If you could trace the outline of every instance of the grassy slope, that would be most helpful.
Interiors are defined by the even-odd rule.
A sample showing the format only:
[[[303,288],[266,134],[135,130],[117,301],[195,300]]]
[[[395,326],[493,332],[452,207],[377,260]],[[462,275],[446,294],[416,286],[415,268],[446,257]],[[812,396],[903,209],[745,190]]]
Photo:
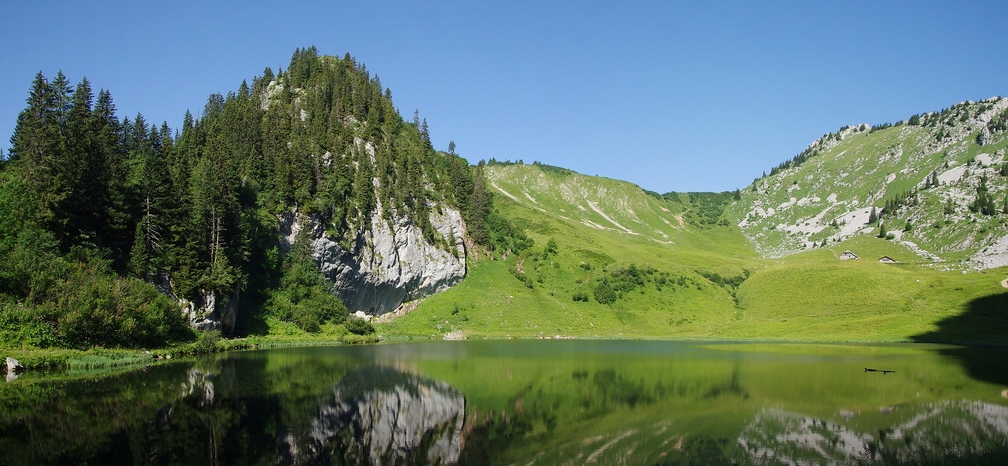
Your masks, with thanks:
[[[681,207],[653,198],[630,183],[526,165],[497,166],[486,169],[500,209],[535,240],[535,246],[518,257],[474,263],[466,280],[457,287],[427,299],[417,309],[380,329],[385,335],[439,338],[448,332],[461,331],[468,337],[551,337],[556,336],[611,337],[738,338],[823,341],[903,341],[933,331],[942,339],[938,322],[967,312],[971,300],[1004,292],[998,284],[1005,270],[966,274],[939,271],[912,264],[885,265],[874,260],[884,255],[902,259],[913,254],[899,243],[864,237],[775,260],[760,259],[736,226],[703,228],[679,222]],[[621,297],[613,305],[599,304],[592,294],[600,279],[632,264],[654,269],[671,279],[661,287],[653,280]],[[971,320],[958,326],[970,336],[956,341],[1007,343],[1002,323],[991,326],[981,318],[970,331]],[[750,275],[737,290],[703,278],[713,273],[726,277]],[[836,256],[845,249],[858,249],[863,260],[838,262]],[[559,245],[557,254],[543,253],[551,238]],[[586,303],[572,300],[576,292],[591,296]]]
[[[856,127],[825,136],[809,147],[818,152],[804,163],[758,180],[742,192],[742,201],[732,206],[733,214],[743,222],[744,233],[751,238],[760,252],[770,257],[781,257],[808,249],[812,242],[837,242],[856,236],[877,234],[878,225],[865,225],[872,206],[881,210],[886,202],[899,194],[919,189],[916,201],[888,215],[887,229],[901,240],[913,242],[931,255],[907,255],[905,261],[932,262],[936,257],[948,264],[948,268],[975,268],[964,261],[1008,233],[1005,215],[985,216],[970,212],[969,205],[976,197],[976,189],[985,175],[996,206],[1000,209],[1008,189],[1008,179],[998,173],[1004,162],[1008,138],[1004,133],[993,135],[983,147],[977,144],[977,136],[989,120],[1008,106],[1008,100],[999,99],[982,102],[959,104],[943,112],[926,115],[922,126],[900,125],[877,131],[860,130]],[[925,188],[925,180],[933,171],[942,177],[942,186]],[[915,227],[904,235],[901,231],[908,219]]]

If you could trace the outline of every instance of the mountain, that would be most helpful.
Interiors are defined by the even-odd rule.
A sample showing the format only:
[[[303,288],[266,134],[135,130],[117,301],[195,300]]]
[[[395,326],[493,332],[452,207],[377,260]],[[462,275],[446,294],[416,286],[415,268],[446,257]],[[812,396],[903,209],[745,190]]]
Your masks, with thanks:
[[[912,116],[907,122],[869,126],[865,124],[844,127],[813,142],[804,151],[741,191],[741,198],[731,209],[744,233],[760,253],[767,257],[782,257],[825,244],[836,244],[860,236],[878,235],[883,227],[892,240],[914,252],[898,260],[932,265],[944,269],[981,270],[1008,265],[1008,227],[1004,224],[1008,208],[1008,165],[1005,158],[1008,99],[994,98],[978,102],[963,102],[941,111]],[[880,220],[870,219],[873,209]]]
[[[195,337],[185,327],[239,334],[297,331],[366,332],[369,327],[347,319],[349,314],[380,314],[458,283],[465,274],[469,247],[491,252],[513,242],[509,222],[491,215],[481,171],[455,154],[433,150],[426,120],[405,121],[393,105],[391,91],[352,57],[320,56],[314,47],[295,51],[287,70],[274,73],[269,67],[250,84],[243,81],[236,92],[211,95],[197,118],[187,111],[180,131],[147,123],[143,116],[118,119],[110,92],[102,90],[96,102],[86,77],[74,88],[61,72],[52,80],[38,73],[17,124],[8,159],[0,162],[0,340],[9,345],[89,347],[94,346],[155,346]]]
[[[1008,301],[994,268],[1006,264],[1006,212],[1005,125],[1008,100],[999,99],[959,104],[943,111],[912,116],[906,123],[848,126],[819,140],[748,187],[733,193],[650,193],[628,182],[584,175],[549,165],[490,161],[485,174],[497,210],[531,238],[535,246],[499,260],[475,262],[460,286],[409,306],[417,309],[385,325],[387,333],[432,338],[615,336],[795,340],[933,341],[1004,344],[1007,327],[1000,313]],[[839,260],[850,250],[862,260]],[[869,224],[873,206],[877,219]]]
[[[565,338],[571,336],[935,341],[1004,344],[1008,331],[1000,314],[1008,297],[990,269],[1008,264],[1008,166],[1005,159],[1008,99],[968,102],[893,124],[851,126],[826,135],[743,190],[721,193],[652,193],[624,181],[583,175],[552,165],[490,161],[472,166],[453,151],[436,151],[418,110],[407,122],[394,106],[391,91],[353,57],[322,56],[313,48],[295,50],[287,70],[270,70],[226,95],[212,94],[196,118],[187,111],[180,129],[148,124],[144,117],[118,118],[109,90],[95,97],[86,78],[74,88],[61,72],[51,80],[38,73],[17,124],[8,158],[0,161],[0,343],[14,347],[154,347],[195,340],[193,329],[220,330],[229,335],[325,333],[336,338],[374,332],[370,316],[385,335],[430,338],[516,337]],[[848,250],[865,260],[840,261]]]

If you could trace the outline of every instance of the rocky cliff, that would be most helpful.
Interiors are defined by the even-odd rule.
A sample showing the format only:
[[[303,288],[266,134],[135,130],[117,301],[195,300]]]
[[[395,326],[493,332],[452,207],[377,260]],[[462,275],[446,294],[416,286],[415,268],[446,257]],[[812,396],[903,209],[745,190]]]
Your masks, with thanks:
[[[433,210],[429,216],[430,222],[443,240],[443,244],[434,244],[425,237],[420,227],[411,218],[394,214],[384,215],[379,205],[379,211],[370,217],[370,223],[356,231],[348,240],[341,242],[329,233],[320,216],[299,214],[295,209],[280,216],[281,247],[290,248],[300,235],[308,243],[320,270],[332,284],[333,293],[342,299],[351,313],[361,311],[369,315],[378,315],[393,311],[402,303],[431,295],[457,284],[466,274],[464,237],[465,227],[460,214],[457,210],[442,206],[439,213]]]

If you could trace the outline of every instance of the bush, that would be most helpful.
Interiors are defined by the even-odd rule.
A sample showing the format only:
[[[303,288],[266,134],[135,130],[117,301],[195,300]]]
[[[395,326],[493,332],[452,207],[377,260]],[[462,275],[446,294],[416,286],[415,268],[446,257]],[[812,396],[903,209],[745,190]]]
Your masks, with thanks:
[[[357,335],[369,335],[375,333],[375,328],[369,321],[356,317],[349,317],[344,323],[345,328],[351,333]]]
[[[584,292],[580,291],[573,293],[572,299],[573,301],[578,302],[588,302],[589,298],[588,294]]]
[[[319,331],[321,325],[327,322],[338,324],[346,319],[348,312],[341,300],[329,293],[327,283],[311,261],[306,258],[300,258],[294,260],[284,272],[279,289],[271,293],[265,305],[266,313],[284,321],[291,322],[303,330],[312,333]]]
[[[548,256],[558,254],[558,244],[556,240],[551,237],[548,241],[544,250],[544,255]]]
[[[22,347],[27,346],[39,348],[46,348],[58,346],[59,340],[54,327],[42,319],[34,309],[27,307],[20,303],[6,302],[0,302],[0,341],[11,347]]]
[[[359,335],[351,333],[343,336],[341,340],[344,344],[350,345],[361,344],[371,344],[379,342],[380,338],[374,335]]]
[[[218,330],[210,330],[206,331],[200,332],[193,347],[194,352],[198,354],[206,354],[216,352],[218,349],[218,343],[221,339],[221,332]]]
[[[602,304],[610,305],[616,302],[617,297],[615,292],[607,280],[602,280],[596,287],[593,293],[596,301]]]

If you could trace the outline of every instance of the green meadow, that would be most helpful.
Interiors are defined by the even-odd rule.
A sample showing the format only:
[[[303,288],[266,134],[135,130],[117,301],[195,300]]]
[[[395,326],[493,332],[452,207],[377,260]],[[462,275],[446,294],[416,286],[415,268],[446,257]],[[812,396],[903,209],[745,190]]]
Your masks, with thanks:
[[[712,214],[697,195],[655,196],[629,183],[536,164],[490,164],[485,171],[496,208],[535,241],[533,247],[515,255],[483,255],[471,262],[466,279],[458,286],[423,300],[413,311],[379,328],[386,337],[432,339],[453,338],[662,338],[829,342],[858,341],[929,341],[974,344],[1007,344],[1008,335],[1002,310],[1008,308],[1008,291],[998,283],[1008,275],[1008,268],[966,273],[934,269],[901,243],[863,235],[778,259],[762,259],[739,229],[734,209],[724,207]],[[841,262],[839,255],[850,249],[860,259]],[[877,262],[883,255],[897,260],[896,265]]]

